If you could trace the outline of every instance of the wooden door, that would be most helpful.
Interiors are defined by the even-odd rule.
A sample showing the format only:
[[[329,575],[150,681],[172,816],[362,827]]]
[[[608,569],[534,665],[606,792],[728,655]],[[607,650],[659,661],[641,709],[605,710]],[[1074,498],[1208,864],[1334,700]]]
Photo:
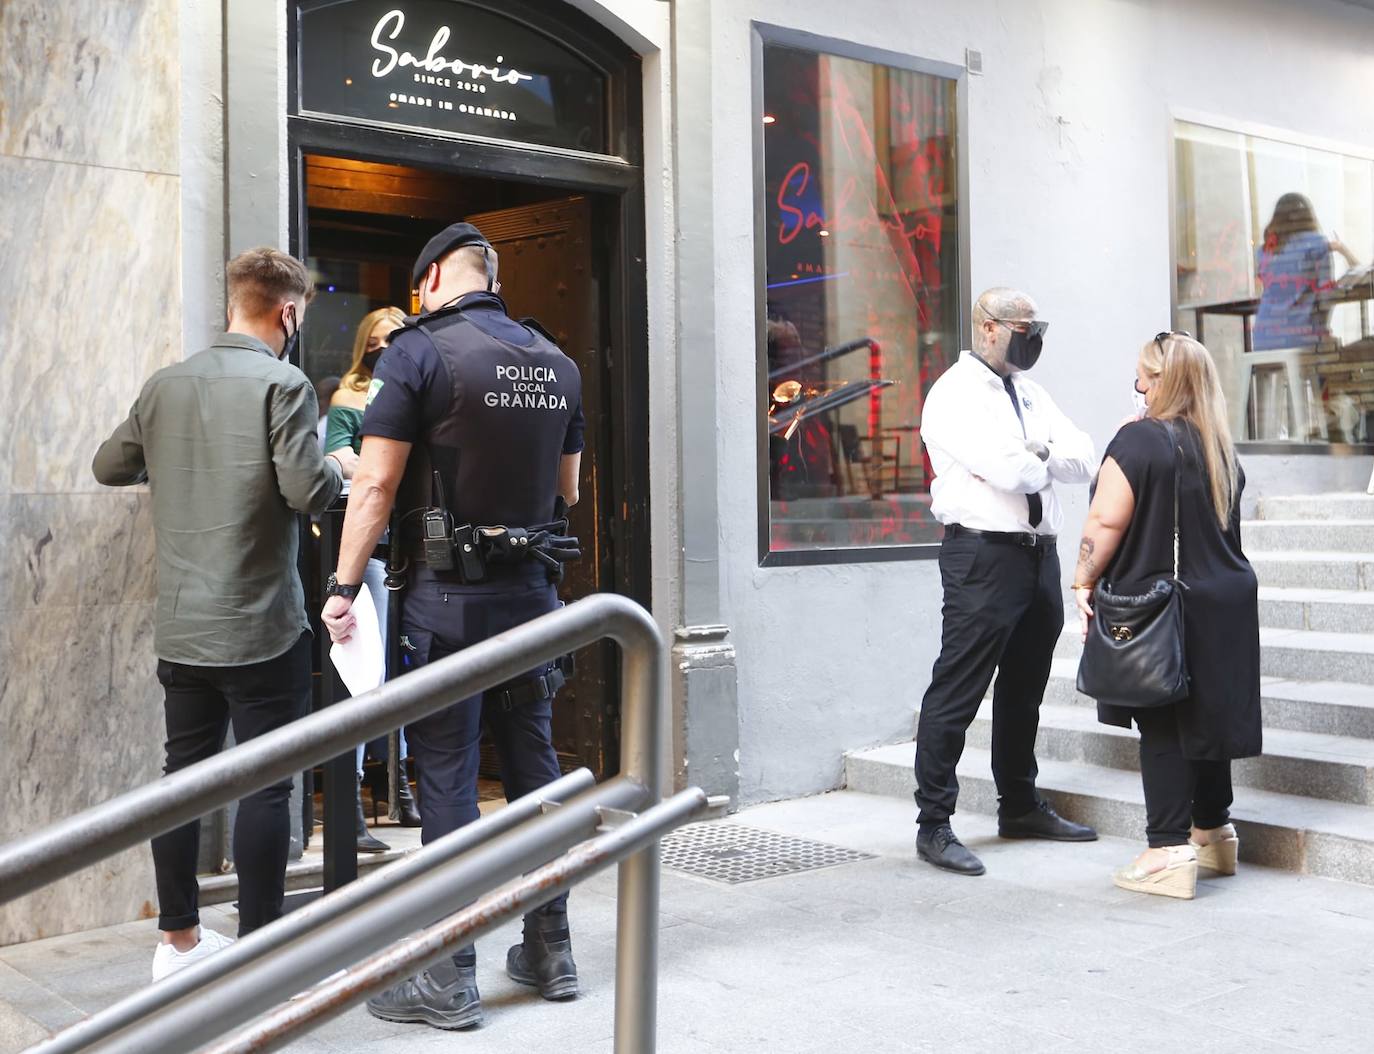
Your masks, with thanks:
[[[581,371],[586,437],[579,485],[580,501],[571,514],[572,531],[580,538],[584,559],[569,566],[559,593],[566,602],[613,588],[610,518],[615,505],[611,483],[610,420],[603,332],[601,264],[592,244],[590,203],[583,196],[467,215],[498,251],[500,291],[513,318],[531,317],[539,321]],[[606,643],[579,652],[576,675],[560,694],[553,711],[553,739],[565,769],[585,764],[599,777],[614,769],[618,737],[618,691],[612,647]]]

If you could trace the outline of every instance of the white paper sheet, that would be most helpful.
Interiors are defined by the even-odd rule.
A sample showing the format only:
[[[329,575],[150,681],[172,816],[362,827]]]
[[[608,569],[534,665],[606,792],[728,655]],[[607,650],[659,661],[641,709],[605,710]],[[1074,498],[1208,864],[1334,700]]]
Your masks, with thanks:
[[[385,671],[385,658],[381,640],[377,610],[367,587],[364,583],[351,608],[357,623],[350,638],[346,643],[334,643],[330,650],[330,659],[353,697],[382,685]]]

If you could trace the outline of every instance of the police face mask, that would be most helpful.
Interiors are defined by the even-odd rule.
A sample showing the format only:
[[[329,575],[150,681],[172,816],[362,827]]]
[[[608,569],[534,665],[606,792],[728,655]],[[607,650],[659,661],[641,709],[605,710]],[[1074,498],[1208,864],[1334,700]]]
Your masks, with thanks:
[[[1025,371],[1031,369],[1037,362],[1042,352],[1044,335],[1049,323],[1039,320],[1016,324],[1003,323],[1011,332],[1006,354],[1006,362],[1016,370]],[[1023,323],[1027,327],[1024,331],[1015,327]]]
[[[294,304],[291,311],[292,328],[288,331],[285,321],[280,323],[285,339],[282,351],[278,357],[284,361],[289,361],[294,354],[299,341],[299,322],[295,314]]]

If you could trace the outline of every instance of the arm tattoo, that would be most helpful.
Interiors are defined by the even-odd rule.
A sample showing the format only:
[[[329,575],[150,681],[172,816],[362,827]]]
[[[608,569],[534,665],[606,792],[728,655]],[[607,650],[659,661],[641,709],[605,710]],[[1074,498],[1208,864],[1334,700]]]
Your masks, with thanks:
[[[1081,539],[1079,551],[1079,566],[1084,569],[1088,580],[1095,581],[1097,577],[1097,566],[1094,556],[1096,546],[1092,538],[1085,536]]]

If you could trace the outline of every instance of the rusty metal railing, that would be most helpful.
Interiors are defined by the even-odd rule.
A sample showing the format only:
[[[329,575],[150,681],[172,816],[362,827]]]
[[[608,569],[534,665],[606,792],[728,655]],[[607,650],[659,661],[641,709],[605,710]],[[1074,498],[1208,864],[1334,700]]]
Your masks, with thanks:
[[[609,594],[587,598],[56,824],[0,849],[0,903],[9,901],[397,727],[502,683],[558,656],[608,637],[620,646],[622,658],[622,774],[596,787],[584,768],[240,939],[226,949],[85,1019],[32,1048],[34,1054],[269,1051],[519,914],[546,902],[595,871],[619,863],[614,1051],[618,1054],[653,1054],[656,1048],[659,837],[712,805],[696,787],[659,801],[665,773],[664,641],[646,611],[627,599]],[[305,993],[284,1003],[283,993]]]

